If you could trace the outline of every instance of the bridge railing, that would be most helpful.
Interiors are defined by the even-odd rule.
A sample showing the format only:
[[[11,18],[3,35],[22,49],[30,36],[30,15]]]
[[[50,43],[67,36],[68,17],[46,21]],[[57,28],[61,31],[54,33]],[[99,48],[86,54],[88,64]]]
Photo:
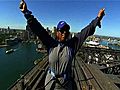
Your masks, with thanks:
[[[101,64],[114,63],[112,62],[116,63],[120,62],[120,51],[118,50],[107,49],[95,48],[91,47],[93,48],[89,47],[84,47],[79,50],[79,55],[81,55],[81,56],[84,60],[86,63],[90,63]]]
[[[106,49],[97,48],[93,47],[95,48],[91,47],[93,48],[89,47],[82,47],[79,51],[78,55],[81,56],[85,63],[92,64],[97,64],[105,68],[100,69],[105,73],[112,74],[120,74],[120,50]]]
[[[41,61],[37,64],[30,70],[25,73],[25,74],[21,76],[22,77],[18,79],[14,84],[10,86],[7,90],[35,90],[35,86],[36,88],[38,84],[36,83],[38,79],[39,80],[39,78],[41,78],[44,76],[48,68],[47,69],[48,65],[48,59],[47,55],[45,55],[42,61]],[[41,80],[43,79],[40,79]]]

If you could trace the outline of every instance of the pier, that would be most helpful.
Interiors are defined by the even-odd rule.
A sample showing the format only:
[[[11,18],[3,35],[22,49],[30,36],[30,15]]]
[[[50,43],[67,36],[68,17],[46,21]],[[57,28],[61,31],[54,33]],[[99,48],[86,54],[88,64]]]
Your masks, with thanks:
[[[89,47],[82,47],[78,52],[76,55],[76,57],[74,58],[72,67],[74,76],[74,80],[76,84],[77,90],[120,90],[120,51],[116,50],[108,49],[104,49],[93,47],[95,48]],[[20,79],[19,79],[12,85],[7,89],[10,90],[44,90],[44,82],[48,67],[48,56],[46,55],[45,57],[30,70],[23,75],[22,75]]]

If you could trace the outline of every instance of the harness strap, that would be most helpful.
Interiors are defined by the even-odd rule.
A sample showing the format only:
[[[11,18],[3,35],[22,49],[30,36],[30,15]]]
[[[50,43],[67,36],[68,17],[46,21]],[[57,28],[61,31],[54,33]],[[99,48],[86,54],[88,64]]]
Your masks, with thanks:
[[[39,88],[39,90],[43,90],[53,79],[54,78],[50,79],[50,81],[46,83],[47,84]]]
[[[52,79],[52,80],[56,80],[56,82],[64,88],[64,86],[63,86],[58,78],[64,77],[62,78],[66,79],[66,74],[56,75],[55,74],[52,70],[49,70],[49,73],[53,76]]]
[[[64,77],[62,78],[66,79],[66,74],[65,73],[63,74],[58,74],[56,75],[53,71],[49,69],[48,72],[54,77],[52,78],[57,78]]]
[[[66,88],[63,86],[67,83],[62,84],[64,85],[61,84],[59,79],[57,78],[64,77],[62,78],[66,79],[66,74],[56,75],[54,74],[56,73],[52,72],[49,68],[48,73],[49,73],[53,76],[52,77],[49,82],[45,83],[47,84],[45,85],[44,86],[40,88],[40,90],[46,87],[52,80],[56,80],[56,82],[64,88]]]

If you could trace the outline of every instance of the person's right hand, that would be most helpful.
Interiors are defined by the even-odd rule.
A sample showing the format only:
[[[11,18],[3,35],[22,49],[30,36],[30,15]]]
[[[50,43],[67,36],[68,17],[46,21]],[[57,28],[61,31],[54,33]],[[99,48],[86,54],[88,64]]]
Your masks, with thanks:
[[[27,5],[24,0],[21,0],[19,8],[20,8],[21,12],[25,13],[28,9],[27,10]]]
[[[102,19],[105,14],[105,8],[103,8],[99,11],[98,16],[100,19],[101,21]]]

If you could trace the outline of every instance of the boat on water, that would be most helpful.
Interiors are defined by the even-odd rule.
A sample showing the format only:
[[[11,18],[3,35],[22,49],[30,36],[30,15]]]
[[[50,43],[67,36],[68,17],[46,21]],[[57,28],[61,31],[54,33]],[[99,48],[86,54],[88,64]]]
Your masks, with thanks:
[[[96,46],[100,45],[100,43],[95,41],[90,41],[85,43],[91,45]]]
[[[7,49],[5,53],[7,54],[11,53],[15,51],[14,49],[9,49],[8,51]]]
[[[104,49],[109,49],[111,48],[107,45],[104,45],[97,41],[87,41],[89,42],[85,42],[88,48],[89,47],[94,47]]]

